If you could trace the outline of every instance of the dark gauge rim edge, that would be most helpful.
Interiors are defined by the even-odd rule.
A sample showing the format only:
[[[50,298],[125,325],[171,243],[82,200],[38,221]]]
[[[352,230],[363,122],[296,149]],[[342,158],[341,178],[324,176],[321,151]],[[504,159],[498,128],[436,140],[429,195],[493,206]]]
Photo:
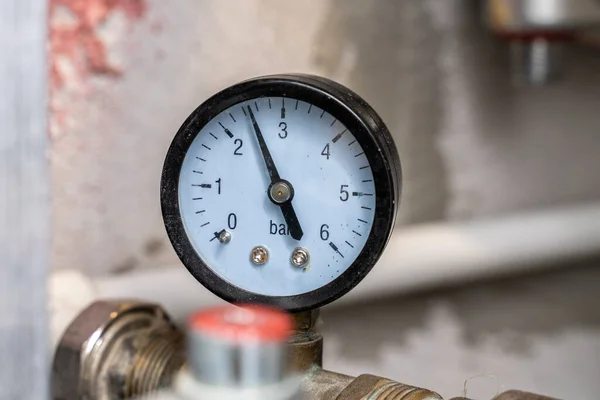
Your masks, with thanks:
[[[225,89],[208,99],[192,112],[175,135],[165,159],[161,181],[161,208],[166,231],[176,253],[184,265],[199,282],[216,295],[230,302],[257,303],[276,307],[295,312],[319,307],[334,301],[354,288],[371,270],[381,255],[391,235],[395,222],[402,184],[402,176],[398,154],[392,138],[387,128],[379,116],[363,99],[346,87],[327,79],[310,75],[289,74],[267,76],[250,79]],[[364,150],[373,172],[376,197],[376,203],[373,224],[365,245],[357,258],[339,277],[317,289],[303,294],[288,296],[267,296],[244,290],[228,282],[212,271],[199,256],[188,238],[179,212],[178,189],[179,176],[185,155],[192,142],[203,127],[218,114],[228,108],[244,101],[260,97],[281,97],[303,100],[325,110],[342,123],[352,132]]]

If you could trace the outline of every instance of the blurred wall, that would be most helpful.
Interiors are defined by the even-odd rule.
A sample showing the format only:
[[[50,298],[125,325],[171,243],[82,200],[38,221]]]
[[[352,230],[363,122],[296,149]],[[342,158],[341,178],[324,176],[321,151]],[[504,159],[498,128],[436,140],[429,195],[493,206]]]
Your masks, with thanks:
[[[311,0],[288,2],[273,0],[170,0],[136,0],[75,2],[67,0],[53,0],[51,9],[52,61],[52,159],[54,235],[53,260],[54,268],[77,268],[93,274],[113,273],[174,263],[176,258],[165,235],[160,215],[159,182],[163,159],[172,137],[188,114],[211,94],[239,80],[263,74],[283,72],[308,72],[330,77],[352,87],[378,110],[392,131],[400,151],[405,177],[400,224],[485,217],[524,210],[600,199],[600,156],[600,94],[600,50],[575,46],[568,51],[568,78],[554,86],[514,88],[509,82],[506,46],[490,37],[480,23],[474,0],[378,0]]]

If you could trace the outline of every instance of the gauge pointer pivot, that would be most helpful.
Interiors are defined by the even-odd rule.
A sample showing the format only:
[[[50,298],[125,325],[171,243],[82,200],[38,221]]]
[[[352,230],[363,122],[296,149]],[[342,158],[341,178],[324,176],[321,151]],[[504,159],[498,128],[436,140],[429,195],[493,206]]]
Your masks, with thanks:
[[[246,106],[264,160],[270,177],[271,182],[267,192],[270,200],[281,208],[284,219],[290,230],[290,236],[296,240],[302,240],[303,232],[292,204],[292,200],[294,195],[294,190],[291,183],[281,178],[278,172],[260,129],[250,106]]]

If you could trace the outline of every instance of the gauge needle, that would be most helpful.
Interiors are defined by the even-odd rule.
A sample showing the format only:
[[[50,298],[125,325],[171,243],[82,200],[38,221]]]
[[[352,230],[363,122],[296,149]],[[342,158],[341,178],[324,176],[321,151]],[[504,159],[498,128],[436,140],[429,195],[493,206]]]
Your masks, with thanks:
[[[269,198],[280,207],[285,221],[289,228],[291,236],[296,240],[302,240],[303,232],[292,204],[293,193],[294,193],[291,183],[281,179],[257,122],[250,106],[247,106],[247,108],[258,143],[269,174],[271,183],[268,192]],[[276,191],[280,197],[274,196],[271,189],[275,187],[279,189]]]

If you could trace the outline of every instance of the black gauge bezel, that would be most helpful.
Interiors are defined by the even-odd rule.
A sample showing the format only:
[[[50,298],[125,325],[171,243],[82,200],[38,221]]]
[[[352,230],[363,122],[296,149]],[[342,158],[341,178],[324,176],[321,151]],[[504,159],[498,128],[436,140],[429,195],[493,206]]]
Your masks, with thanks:
[[[382,253],[392,233],[398,208],[402,181],[399,157],[391,135],[382,120],[364,100],[344,86],[327,79],[309,75],[290,74],[259,77],[242,82],[221,91],[200,105],[185,121],[175,136],[166,156],[161,179],[161,205],[164,223],[170,240],[177,254],[190,273],[204,286],[218,296],[230,302],[259,303],[295,312],[320,307],[344,295],[358,284],[374,266]],[[186,154],[195,137],[206,124],[221,112],[235,104],[248,100],[267,96],[292,98],[307,102],[326,111],[347,127],[353,134],[362,147],[372,168],[376,197],[374,220],[369,236],[360,254],[344,273],[329,283],[315,290],[303,294],[288,296],[266,296],[241,289],[222,278],[203,262],[187,236],[180,213],[178,189],[181,168]]]

